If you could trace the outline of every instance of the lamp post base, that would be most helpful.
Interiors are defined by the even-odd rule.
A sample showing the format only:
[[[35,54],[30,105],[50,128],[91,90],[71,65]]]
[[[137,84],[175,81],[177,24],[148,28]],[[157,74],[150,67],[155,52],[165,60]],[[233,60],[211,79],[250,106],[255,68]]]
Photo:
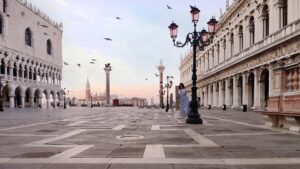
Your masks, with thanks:
[[[186,123],[191,124],[203,124],[203,120],[201,119],[200,115],[196,115],[192,114],[190,115],[188,115],[188,117],[186,121]]]

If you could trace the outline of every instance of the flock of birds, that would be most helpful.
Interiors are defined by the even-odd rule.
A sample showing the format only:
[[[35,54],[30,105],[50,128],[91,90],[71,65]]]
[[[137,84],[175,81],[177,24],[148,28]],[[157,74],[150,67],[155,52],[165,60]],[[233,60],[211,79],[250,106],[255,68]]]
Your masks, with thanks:
[[[113,41],[112,38],[106,37],[105,36],[104,40],[109,41]],[[88,63],[92,64],[95,64],[96,60],[97,59],[90,59],[92,60]],[[172,10],[173,8],[171,6],[167,5],[166,6],[168,10]],[[64,61],[63,62],[64,66],[69,66],[69,63],[68,63]],[[80,69],[81,68],[81,64],[79,63],[77,63],[77,65]],[[119,17],[115,17],[115,19],[120,20],[122,19]],[[155,73],[155,76],[158,77],[159,77],[159,75]],[[148,80],[148,78],[145,78],[145,80]],[[42,26],[44,26],[43,24]]]

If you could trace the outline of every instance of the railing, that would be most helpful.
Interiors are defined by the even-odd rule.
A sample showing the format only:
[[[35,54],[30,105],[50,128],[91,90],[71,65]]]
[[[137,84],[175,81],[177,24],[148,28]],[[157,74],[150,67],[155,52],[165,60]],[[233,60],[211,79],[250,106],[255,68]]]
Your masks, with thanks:
[[[239,63],[239,62],[252,56],[265,50],[269,47],[270,47],[274,46],[283,41],[286,39],[291,38],[295,36],[300,35],[300,19],[286,26],[280,30],[270,35],[264,39],[256,43],[250,47],[242,50],[242,51],[236,54],[232,57],[228,59],[224,62],[207,71],[204,76],[199,75],[198,78],[204,78],[220,71],[224,69],[225,68],[232,66],[232,64]]]

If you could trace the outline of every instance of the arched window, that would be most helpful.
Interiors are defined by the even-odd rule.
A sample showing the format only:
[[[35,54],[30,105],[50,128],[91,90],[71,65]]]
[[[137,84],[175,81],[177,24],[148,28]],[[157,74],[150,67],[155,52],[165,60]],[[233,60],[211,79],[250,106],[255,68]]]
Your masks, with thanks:
[[[239,51],[242,51],[243,49],[243,26],[241,26],[240,25],[238,34],[239,38]]]
[[[52,44],[49,38],[47,41],[47,45],[46,43],[47,47],[47,54],[52,55]]]
[[[253,45],[255,42],[255,28],[254,21],[254,17],[252,16],[249,21],[249,25],[250,39],[250,45]]]
[[[283,11],[283,27],[287,25],[288,23],[288,4],[287,0],[284,0]]]
[[[3,0],[3,13],[6,13],[7,11],[7,0]]]
[[[263,29],[263,38],[267,37],[269,34],[269,10],[268,5],[264,5],[262,13]]]
[[[0,17],[0,34],[3,34],[3,20],[1,16]]]
[[[226,42],[227,44],[226,40],[226,36],[225,35],[223,42],[223,59],[224,63],[226,59]]]
[[[231,51],[230,55],[231,53],[231,57],[233,57],[234,53],[234,35],[235,34],[231,33],[230,38]]]
[[[25,33],[25,44],[29,46],[32,46],[32,34],[30,29],[28,28],[26,28]]]

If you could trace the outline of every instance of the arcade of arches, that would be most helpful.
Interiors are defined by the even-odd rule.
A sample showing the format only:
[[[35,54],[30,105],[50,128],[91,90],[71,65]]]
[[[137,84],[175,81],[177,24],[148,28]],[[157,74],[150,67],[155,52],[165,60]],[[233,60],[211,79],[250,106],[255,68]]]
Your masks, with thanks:
[[[18,86],[16,87],[10,84],[5,84],[3,87],[2,91],[3,101],[3,106],[7,108],[15,108],[36,107],[48,107],[46,108],[53,107],[62,106],[63,99],[60,91],[50,91],[46,89],[32,88],[31,87],[27,88],[22,86]]]

